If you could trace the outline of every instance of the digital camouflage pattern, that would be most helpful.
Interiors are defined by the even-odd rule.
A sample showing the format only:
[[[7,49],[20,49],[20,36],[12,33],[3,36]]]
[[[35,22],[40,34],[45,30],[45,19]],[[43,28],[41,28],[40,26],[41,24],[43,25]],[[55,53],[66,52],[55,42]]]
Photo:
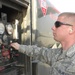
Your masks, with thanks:
[[[50,71],[50,75],[75,75],[75,45],[74,45],[70,48],[67,50],[62,50],[62,48],[58,49],[50,49],[43,47],[38,47],[34,45],[33,46],[21,45],[20,46],[19,51],[31,57],[33,57],[33,60],[39,60],[50,65],[51,66]]]

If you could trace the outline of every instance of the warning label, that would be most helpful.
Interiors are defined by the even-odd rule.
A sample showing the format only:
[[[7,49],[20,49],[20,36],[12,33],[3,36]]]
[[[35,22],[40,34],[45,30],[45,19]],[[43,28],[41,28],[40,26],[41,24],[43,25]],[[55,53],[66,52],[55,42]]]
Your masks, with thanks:
[[[47,7],[46,0],[40,0],[40,4],[42,11],[43,15],[45,16],[47,11]]]

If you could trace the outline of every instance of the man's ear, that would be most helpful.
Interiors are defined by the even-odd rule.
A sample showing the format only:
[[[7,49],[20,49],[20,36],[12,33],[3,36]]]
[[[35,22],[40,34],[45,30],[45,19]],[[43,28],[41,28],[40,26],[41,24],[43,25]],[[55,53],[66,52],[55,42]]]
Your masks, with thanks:
[[[73,26],[70,26],[69,29],[69,33],[71,33],[75,32],[74,30],[75,30]]]
[[[70,27],[69,32],[72,33],[73,29],[71,28]]]

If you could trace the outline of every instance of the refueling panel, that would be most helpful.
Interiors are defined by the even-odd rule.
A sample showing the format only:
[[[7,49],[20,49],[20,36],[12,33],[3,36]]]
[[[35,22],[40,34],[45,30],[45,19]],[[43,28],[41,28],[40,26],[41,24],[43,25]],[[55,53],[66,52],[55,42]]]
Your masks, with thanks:
[[[10,44],[14,41],[16,40],[14,38],[13,40],[13,35],[14,33],[13,32],[14,28],[13,30],[13,25],[11,23],[7,22],[7,14],[5,13],[1,13],[2,15],[1,14],[0,28],[0,72],[1,72],[7,69],[13,67],[11,66],[15,67],[13,65],[17,64],[17,59],[18,55],[19,55],[17,51],[10,47]],[[17,40],[17,42],[18,42],[18,41]]]

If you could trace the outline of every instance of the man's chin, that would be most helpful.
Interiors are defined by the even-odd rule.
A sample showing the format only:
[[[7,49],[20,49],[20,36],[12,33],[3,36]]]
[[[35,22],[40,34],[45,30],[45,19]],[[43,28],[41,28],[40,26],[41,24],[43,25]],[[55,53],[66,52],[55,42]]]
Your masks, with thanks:
[[[53,39],[58,42],[59,42],[59,40],[55,38]]]

